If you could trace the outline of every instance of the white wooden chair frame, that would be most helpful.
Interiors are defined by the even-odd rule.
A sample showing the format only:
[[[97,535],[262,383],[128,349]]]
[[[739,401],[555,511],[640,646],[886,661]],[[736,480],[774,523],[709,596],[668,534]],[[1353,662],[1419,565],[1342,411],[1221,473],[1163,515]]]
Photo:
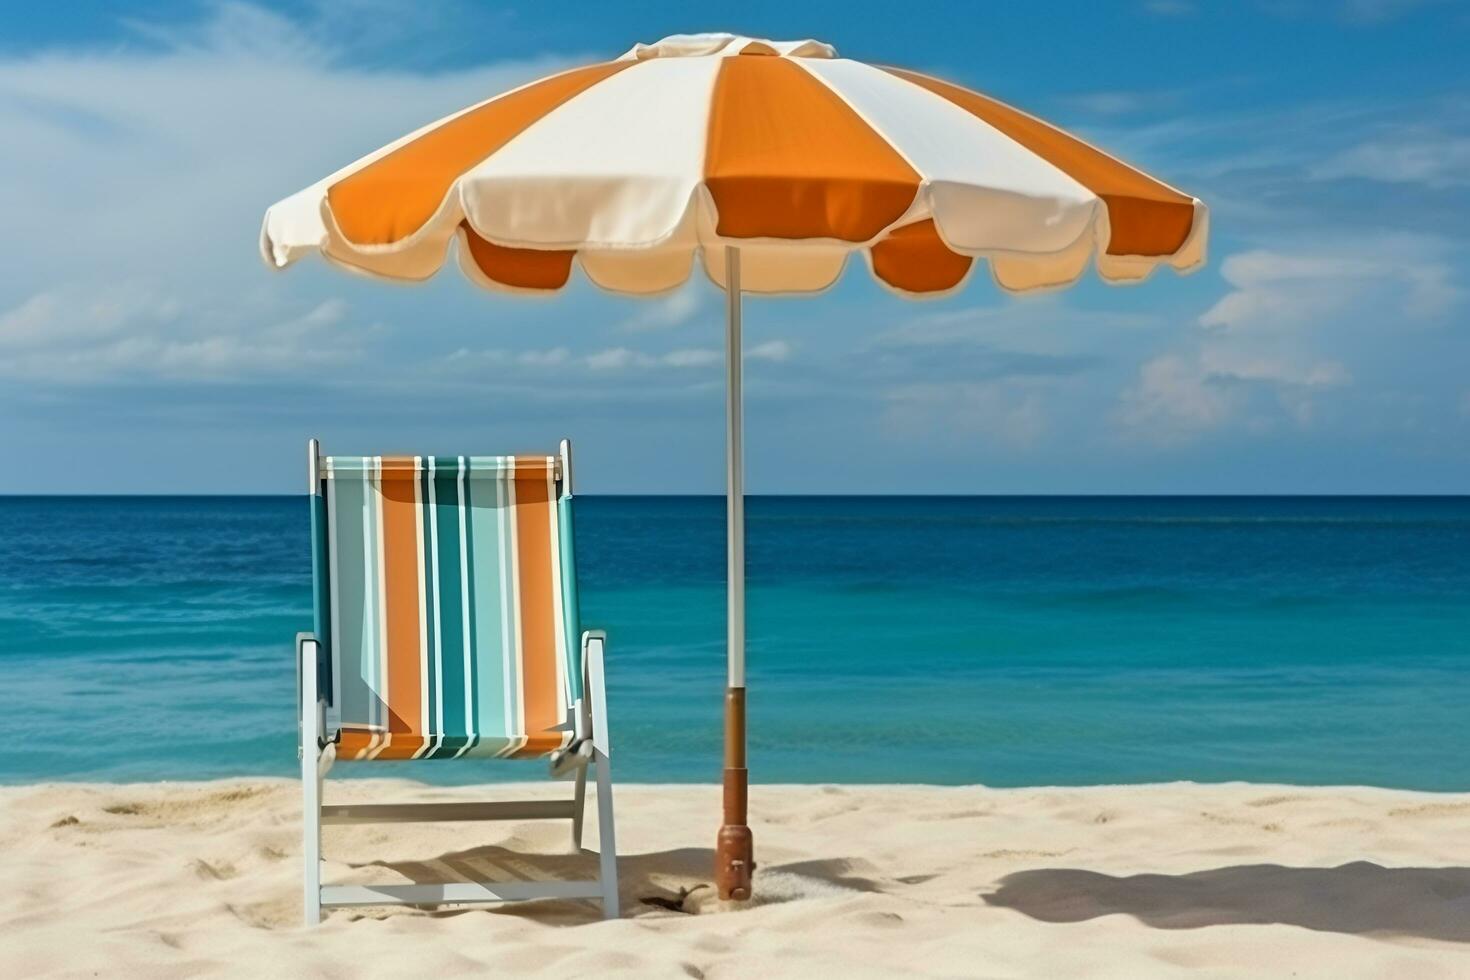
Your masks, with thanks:
[[[590,705],[577,705],[590,716],[590,758],[578,752],[573,799],[451,803],[323,805],[322,794],[325,777],[335,759],[335,744],[322,741],[326,703],[317,690],[316,662],[321,644],[310,634],[298,635],[303,707],[301,721],[305,922],[316,925],[327,908],[390,905],[474,904],[542,898],[601,899],[605,919],[619,917],[614,816],[607,735],[604,672],[605,635],[598,630],[583,633],[584,675]],[[321,825],[347,824],[548,819],[570,819],[572,847],[581,848],[588,765],[596,769],[600,857],[598,879],[564,881],[468,882],[386,885],[325,885],[321,883]]]
[[[304,911],[307,925],[319,924],[324,909],[361,906],[475,904],[545,898],[601,900],[605,919],[620,915],[604,672],[605,632],[582,632],[584,696],[573,704],[577,738],[553,769],[575,768],[573,799],[455,803],[323,805],[323,781],[336,758],[334,734],[327,734],[327,701],[317,686],[321,642],[311,633],[297,634],[301,774],[303,798]],[[421,883],[386,885],[324,885],[321,881],[321,827],[325,824],[351,824],[548,819],[570,819],[572,848],[581,848],[585,806],[587,767],[596,770],[600,854],[596,880]],[[313,482],[316,480],[316,442],[312,440]],[[569,447],[563,442],[563,460],[569,456]]]

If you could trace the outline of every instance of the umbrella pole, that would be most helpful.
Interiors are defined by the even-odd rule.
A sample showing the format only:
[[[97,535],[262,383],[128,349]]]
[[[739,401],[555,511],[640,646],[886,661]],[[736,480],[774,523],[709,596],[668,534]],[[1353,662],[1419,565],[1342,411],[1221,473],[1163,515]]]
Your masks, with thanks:
[[[742,365],[740,255],[738,248],[726,247],[727,479],[727,626],[728,674],[725,704],[725,733],[723,791],[723,823],[717,838],[715,877],[719,898],[741,900],[752,897],[753,839],[747,823],[747,794],[745,690],[744,513],[742,427]]]

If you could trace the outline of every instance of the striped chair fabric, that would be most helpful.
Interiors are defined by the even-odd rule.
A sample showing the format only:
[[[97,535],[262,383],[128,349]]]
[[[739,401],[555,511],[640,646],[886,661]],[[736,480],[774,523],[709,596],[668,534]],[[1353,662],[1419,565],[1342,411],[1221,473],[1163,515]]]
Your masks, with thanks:
[[[338,724],[337,758],[360,760],[491,756],[536,757],[564,748],[573,740],[576,702],[581,697],[582,667],[573,557],[570,495],[561,494],[555,456],[335,457],[323,459],[324,541],[319,541],[328,586],[319,590],[319,629],[330,652],[329,717]]]

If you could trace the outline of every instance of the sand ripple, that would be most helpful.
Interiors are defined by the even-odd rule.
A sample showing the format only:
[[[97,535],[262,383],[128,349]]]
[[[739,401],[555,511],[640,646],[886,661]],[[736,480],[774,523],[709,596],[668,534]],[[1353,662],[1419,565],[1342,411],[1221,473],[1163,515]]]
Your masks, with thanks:
[[[6,976],[134,976],[439,977],[501,974],[656,977],[915,976],[1470,976],[1470,797],[1371,790],[1192,784],[1036,790],[897,787],[755,787],[752,796],[759,859],[758,900],[739,907],[721,903],[708,886],[718,789],[711,787],[620,787],[624,920],[605,923],[592,903],[550,901],[482,909],[336,911],[316,931],[300,928],[298,787],[287,780],[235,780],[196,784],[56,785],[0,789],[0,953]],[[588,851],[570,854],[565,823],[328,828],[327,875],[337,882],[586,877],[595,871],[596,821],[589,821]],[[333,801],[551,797],[562,787],[443,789],[385,780],[332,785]]]

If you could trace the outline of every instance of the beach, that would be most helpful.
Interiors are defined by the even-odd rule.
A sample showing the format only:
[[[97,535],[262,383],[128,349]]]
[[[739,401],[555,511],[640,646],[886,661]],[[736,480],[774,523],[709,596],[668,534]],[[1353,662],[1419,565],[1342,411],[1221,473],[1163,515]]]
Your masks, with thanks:
[[[720,700],[725,680],[723,502],[717,498],[578,498],[582,623],[608,629],[609,710],[625,918],[604,923],[595,903],[545,902],[470,909],[333,911],[316,931],[303,929],[292,634],[311,625],[306,509],[298,498],[12,498],[0,502],[0,684],[25,710],[0,716],[0,737],[23,748],[0,759],[0,971],[6,976],[630,976],[635,977],[1470,976],[1470,763],[1463,749],[1470,573],[1470,503],[1461,498],[751,498],[749,519],[752,824],[757,842],[757,902],[723,907],[708,889],[719,810]],[[569,855],[566,823],[326,827],[324,877],[331,883],[592,876],[598,840],[590,819],[585,855]],[[327,802],[566,797],[570,788],[541,781],[545,763],[339,764],[328,779]]]
[[[7,6],[0,18],[0,196],[11,232],[0,296],[0,919],[0,978],[752,978],[1470,978],[1470,179],[1470,0],[1150,0],[910,6],[672,3],[553,5],[393,0],[94,0]]]
[[[315,930],[301,926],[300,790],[292,780],[250,778],[179,783],[49,784],[0,788],[0,945],[8,976],[228,976],[429,977],[482,975],[690,977],[797,976],[1145,976],[1458,977],[1470,974],[1470,795],[1235,783],[1008,789],[882,785],[758,785],[751,790],[759,898],[745,906],[723,905],[707,889],[719,791],[715,786],[630,784],[615,787],[624,919],[605,923],[595,903],[555,901],[445,910],[336,910]],[[593,820],[581,855],[571,855],[566,821],[325,828],[326,879],[335,883],[591,876],[598,842]],[[567,795],[566,784],[436,787],[396,780],[328,781],[328,802],[548,798]]]

